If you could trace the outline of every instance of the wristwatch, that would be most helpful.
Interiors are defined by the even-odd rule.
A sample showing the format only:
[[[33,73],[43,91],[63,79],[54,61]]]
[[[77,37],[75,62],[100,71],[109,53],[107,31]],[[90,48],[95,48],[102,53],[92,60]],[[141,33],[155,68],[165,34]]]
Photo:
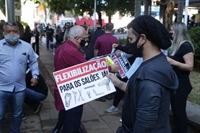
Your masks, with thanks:
[[[36,75],[34,75],[33,78],[38,79],[40,78]]]

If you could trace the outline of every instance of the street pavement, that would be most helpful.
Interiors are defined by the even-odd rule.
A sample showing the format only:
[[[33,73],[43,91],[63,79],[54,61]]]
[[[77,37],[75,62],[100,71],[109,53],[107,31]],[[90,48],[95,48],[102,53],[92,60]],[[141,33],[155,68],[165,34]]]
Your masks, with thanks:
[[[26,116],[27,114],[27,119],[23,120],[21,127],[22,133],[51,133],[57,121],[58,113],[59,112],[55,109],[54,102],[53,92],[54,82],[53,74],[54,68],[54,57],[51,50],[46,50],[45,44],[44,43],[40,45],[40,52],[39,61],[40,71],[41,73],[44,77],[49,89],[48,97],[43,101],[42,100],[43,105],[40,112],[38,114],[34,114],[32,110],[26,105],[24,105],[24,109]],[[88,133],[114,133],[121,124],[119,121],[121,117],[120,118],[121,114],[122,103],[119,104],[119,112],[109,113],[104,112],[112,105],[112,100],[107,100],[106,102],[94,101],[88,103],[84,105],[84,109],[83,113],[82,120],[81,120],[86,129]],[[3,129],[2,133],[9,133],[9,123],[10,119],[9,112],[10,112],[8,107],[7,112],[8,112],[3,123]],[[44,39],[43,42],[45,42]]]

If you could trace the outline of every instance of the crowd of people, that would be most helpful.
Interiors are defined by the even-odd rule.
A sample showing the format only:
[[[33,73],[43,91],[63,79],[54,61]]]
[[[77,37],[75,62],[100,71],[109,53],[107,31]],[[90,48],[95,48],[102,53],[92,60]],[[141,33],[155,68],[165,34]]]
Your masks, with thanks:
[[[44,33],[41,25],[36,26],[32,33],[30,27],[26,26],[24,32],[20,31],[20,25],[16,23],[1,21],[1,29],[2,31],[0,43],[0,98],[2,101],[0,104],[0,133],[2,132],[2,125],[8,103],[11,108],[12,116],[10,126],[10,132],[15,133],[20,133],[20,126],[24,115],[23,106],[24,103],[31,107],[34,113],[38,113],[42,106],[41,101],[45,100],[48,94],[48,88],[43,77],[39,71],[38,66],[39,46],[42,41],[43,34],[45,34],[46,40],[46,50],[52,49],[54,56],[54,67],[56,71],[76,65],[87,61],[97,56],[104,56],[110,54],[113,49],[120,50],[130,56],[129,61],[132,66],[137,59],[141,59],[137,68],[124,78],[121,78],[118,74],[118,66],[114,64],[108,67],[110,73],[106,76],[112,81],[116,89],[115,93],[96,99],[102,102],[113,99],[113,105],[105,111],[108,113],[118,111],[118,104],[123,98],[122,121],[122,126],[117,129],[116,133],[168,133],[172,131],[174,133],[187,133],[188,119],[187,121],[186,104],[187,98],[192,89],[189,77],[190,72],[193,70],[194,56],[195,50],[188,34],[187,26],[183,23],[174,23],[171,27],[172,38],[164,25],[154,18],[147,15],[142,15],[131,21],[127,26],[127,40],[126,44],[119,44],[119,40],[113,36],[112,32],[114,27],[114,23],[108,23],[103,27],[98,23],[95,30],[92,26],[82,25],[83,26],[66,24],[62,30],[59,26],[54,29],[48,24]],[[59,111],[57,124],[51,133],[59,133],[62,128],[62,133],[81,133],[83,129],[81,125],[81,119],[83,112],[83,105],[81,105],[66,111],[56,84],[54,88],[55,108]],[[174,123],[173,128],[170,128],[169,119],[169,109],[170,103],[172,108]],[[32,36],[35,36],[35,41],[30,46]],[[168,51],[167,54],[163,54],[164,50]],[[12,67],[13,63],[17,67]]]

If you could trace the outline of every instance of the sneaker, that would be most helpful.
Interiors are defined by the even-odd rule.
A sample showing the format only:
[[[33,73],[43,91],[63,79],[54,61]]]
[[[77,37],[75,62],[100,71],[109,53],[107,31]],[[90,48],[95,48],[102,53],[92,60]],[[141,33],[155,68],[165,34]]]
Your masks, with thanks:
[[[118,111],[118,108],[112,105],[109,109],[106,110],[107,113],[110,113]]]
[[[122,123],[122,119],[118,120]]]
[[[41,102],[34,111],[33,113],[35,114],[39,113],[43,104]]]
[[[22,120],[26,120],[27,118],[27,116],[24,112],[22,115]]]

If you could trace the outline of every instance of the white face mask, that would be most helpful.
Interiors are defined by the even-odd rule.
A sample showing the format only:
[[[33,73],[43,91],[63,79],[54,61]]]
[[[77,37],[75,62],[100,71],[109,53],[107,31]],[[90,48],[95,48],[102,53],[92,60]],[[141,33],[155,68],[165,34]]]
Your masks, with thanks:
[[[19,34],[11,35],[7,34],[9,35],[4,35],[4,37],[7,43],[11,44],[12,45],[16,44],[19,40],[19,36],[20,38]]]

